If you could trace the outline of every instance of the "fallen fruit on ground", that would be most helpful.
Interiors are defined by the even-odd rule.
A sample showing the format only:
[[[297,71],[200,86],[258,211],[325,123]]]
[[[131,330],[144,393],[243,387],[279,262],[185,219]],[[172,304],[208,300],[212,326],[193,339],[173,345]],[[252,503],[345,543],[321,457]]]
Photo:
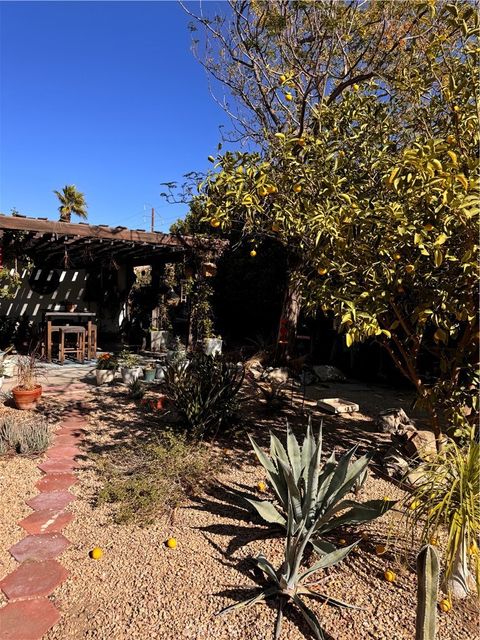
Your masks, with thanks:
[[[265,482],[261,481],[260,480],[257,484],[257,488],[259,490],[257,491],[264,492],[267,490],[267,486]]]
[[[384,576],[385,580],[389,582],[393,582],[396,580],[396,576],[395,572],[389,569],[387,569],[386,571],[385,569]]]
[[[103,556],[103,551],[101,548],[97,547],[96,547],[91,550],[89,555],[90,555],[91,558],[97,560],[102,558]]]
[[[177,546],[177,541],[175,538],[171,537],[167,539],[166,543],[167,547],[171,549],[175,549]]]
[[[439,603],[439,607],[442,611],[446,613],[450,611],[452,608],[452,604],[450,600],[446,598],[442,599]]]
[[[386,546],[382,545],[376,545],[375,548],[376,554],[379,555],[383,555],[386,551]]]

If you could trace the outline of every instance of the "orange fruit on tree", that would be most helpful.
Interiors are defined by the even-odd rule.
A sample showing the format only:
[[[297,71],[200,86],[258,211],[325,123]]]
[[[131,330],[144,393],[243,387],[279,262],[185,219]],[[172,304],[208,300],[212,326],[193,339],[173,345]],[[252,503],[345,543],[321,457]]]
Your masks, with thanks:
[[[254,249],[253,248],[250,252],[250,256],[253,257],[255,257],[257,254],[256,250]]]
[[[405,269],[407,273],[413,273],[415,270],[415,266],[411,264],[408,264]]]
[[[293,99],[293,95],[289,92],[288,91],[285,95],[285,99],[288,101],[292,101]]]
[[[424,225],[424,230],[427,231],[432,231],[434,227],[431,223],[428,223]]]
[[[317,271],[319,275],[324,276],[328,271],[326,267],[319,267]]]
[[[295,186],[294,184],[293,191],[296,193],[298,193],[302,191],[302,186],[300,184],[296,184]]]
[[[210,221],[210,225],[214,228],[218,228],[220,225],[221,224],[219,219],[217,218],[212,218]]]
[[[395,253],[393,256],[393,257],[395,261],[399,261],[401,258],[401,254],[399,253]]]
[[[268,193],[271,194],[273,194],[277,192],[278,190],[276,186],[274,185],[268,185],[266,188]]]

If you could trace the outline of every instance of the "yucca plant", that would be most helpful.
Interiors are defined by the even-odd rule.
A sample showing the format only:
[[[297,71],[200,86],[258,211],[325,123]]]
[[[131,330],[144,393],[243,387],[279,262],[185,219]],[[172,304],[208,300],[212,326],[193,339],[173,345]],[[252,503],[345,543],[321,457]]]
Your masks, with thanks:
[[[453,441],[449,441],[437,457],[423,466],[423,476],[417,483],[415,490],[406,507],[407,517],[414,531],[419,524],[422,528],[422,538],[426,541],[439,536],[443,527],[447,531],[447,537],[443,561],[445,589],[452,597],[463,598],[476,587],[480,594],[480,568],[477,543],[477,539],[480,532],[480,446],[472,434],[468,446],[461,448]],[[476,580],[472,576],[469,566],[469,557],[475,566]]]
[[[286,538],[284,562],[278,570],[262,555],[255,557],[254,562],[267,578],[267,583],[255,596],[227,607],[218,613],[219,615],[238,609],[250,606],[269,599],[276,599],[278,607],[274,635],[274,639],[279,640],[285,607],[293,604],[297,607],[317,640],[324,640],[324,634],[317,616],[305,603],[301,597],[315,598],[327,604],[338,607],[358,608],[322,593],[313,588],[319,582],[312,579],[317,572],[335,565],[344,559],[357,543],[348,546],[325,554],[322,558],[307,569],[302,568],[307,545],[315,534],[317,521],[313,521],[307,529],[307,516],[297,520],[293,510],[293,500],[288,500],[288,511],[286,523],[287,534]]]
[[[319,554],[334,552],[335,546],[322,537],[339,527],[356,525],[371,521],[388,511],[396,502],[385,500],[372,500],[361,503],[344,497],[357,488],[359,483],[364,480],[369,460],[367,455],[354,460],[356,447],[352,448],[337,461],[334,452],[322,466],[322,424],[320,427],[318,439],[313,435],[310,423],[301,447],[287,423],[287,440],[285,448],[275,435],[270,434],[270,456],[264,453],[254,440],[250,439],[257,457],[264,468],[269,482],[276,496],[280,510],[271,501],[261,501],[245,498],[265,521],[287,527],[287,515],[290,507],[294,518],[298,525],[305,520],[305,528],[309,530],[314,527],[308,540]]]

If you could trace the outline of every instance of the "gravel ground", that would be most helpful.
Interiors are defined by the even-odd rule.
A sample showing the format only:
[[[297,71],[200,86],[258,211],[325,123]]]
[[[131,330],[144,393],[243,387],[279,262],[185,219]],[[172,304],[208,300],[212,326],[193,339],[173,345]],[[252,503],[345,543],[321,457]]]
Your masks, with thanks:
[[[224,486],[253,488],[263,476],[253,457],[244,430],[213,447],[226,461],[208,493],[184,503],[172,520],[162,516],[150,527],[113,524],[113,510],[108,504],[97,508],[94,501],[102,482],[97,471],[98,459],[107,456],[115,459],[117,448],[127,441],[138,441],[146,435],[145,420],[135,406],[127,401],[120,384],[108,390],[98,389],[93,400],[87,444],[88,462],[79,472],[79,481],[72,489],[79,499],[70,506],[76,517],[64,532],[73,545],[62,555],[62,564],[71,572],[69,578],[51,597],[63,613],[59,623],[45,636],[45,640],[104,639],[261,640],[271,638],[275,613],[270,606],[263,605],[217,617],[216,613],[256,587],[248,558],[261,552],[277,566],[281,563],[283,546],[280,539],[252,540],[252,530],[267,532],[265,527],[247,522],[241,513],[223,502]],[[363,530],[369,537],[344,563],[329,571],[321,583],[324,592],[359,606],[360,610],[339,610],[309,601],[330,637],[339,640],[411,640],[414,636],[416,590],[411,541],[404,539],[404,526],[398,515],[390,513]],[[355,441],[366,447],[374,441],[369,415],[358,415],[347,420],[328,418],[325,425],[325,444],[340,449]],[[439,614],[439,640],[460,640],[477,634],[477,613],[473,599],[455,607],[451,614]],[[284,430],[284,420],[258,411],[251,402],[244,407],[242,424],[264,445],[267,441],[269,427]],[[370,476],[362,493],[362,499],[384,497],[401,498],[401,490],[382,479]],[[15,494],[15,505],[21,506],[37,476],[35,468],[25,468],[20,480],[9,482],[6,491]],[[304,623],[295,613],[285,620],[282,638],[292,640],[310,637]],[[373,552],[374,544],[387,541],[389,536],[399,536],[396,552],[379,557]],[[20,537],[2,523],[0,552]],[[397,571],[398,579],[394,585],[384,581],[382,572],[388,566]],[[104,557],[98,561],[90,560],[88,553],[95,545],[104,549]],[[163,543],[171,535],[178,539],[177,550],[167,549]],[[305,421],[290,409],[289,419],[293,427]],[[15,475],[15,465],[32,461],[8,460],[9,476]],[[162,419],[152,421],[161,429]],[[342,534],[349,542],[355,538]]]

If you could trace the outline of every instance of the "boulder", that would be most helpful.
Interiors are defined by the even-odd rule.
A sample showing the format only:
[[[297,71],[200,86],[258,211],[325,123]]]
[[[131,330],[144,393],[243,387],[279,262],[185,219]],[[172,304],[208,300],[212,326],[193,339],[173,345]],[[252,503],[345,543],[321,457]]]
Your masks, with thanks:
[[[412,458],[425,460],[428,461],[435,457],[437,453],[435,436],[431,431],[423,430],[419,430],[414,432],[410,438],[404,443],[404,448],[406,455]]]
[[[333,366],[329,365],[313,365],[313,370],[320,382],[345,382],[347,379],[345,375],[337,368]]]
[[[392,434],[403,433],[406,431],[414,431],[416,430],[415,426],[402,408],[391,408],[381,412],[378,416],[375,424],[378,431]]]

